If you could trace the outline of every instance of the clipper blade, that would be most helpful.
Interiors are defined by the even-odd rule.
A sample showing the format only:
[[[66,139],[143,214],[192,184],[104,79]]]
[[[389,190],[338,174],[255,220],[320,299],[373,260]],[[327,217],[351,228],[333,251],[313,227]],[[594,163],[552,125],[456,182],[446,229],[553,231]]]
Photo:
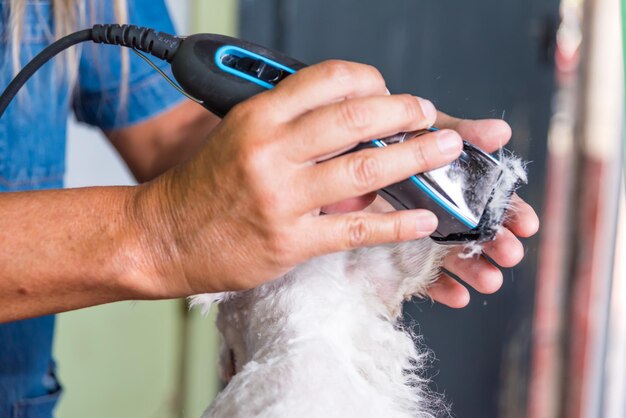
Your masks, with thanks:
[[[468,242],[484,243],[493,239],[504,221],[506,212],[509,208],[512,195],[521,184],[526,182],[526,175],[524,167],[520,159],[510,154],[501,154],[498,160],[466,142],[462,157],[440,170],[446,175],[439,173],[438,180],[439,186],[447,183],[448,199],[452,203],[469,218],[476,222],[476,226],[468,230],[439,237],[433,236],[436,241],[453,244]],[[430,172],[421,175],[427,178],[436,177]]]
[[[507,210],[511,209],[511,199],[513,194],[518,187],[527,182],[526,172],[522,160],[512,155],[502,156],[500,162],[500,171],[495,185],[492,190],[488,200],[478,228],[482,229],[482,237],[477,241],[484,242],[493,239],[505,220]]]
[[[521,160],[509,153],[501,152],[498,159],[465,141],[463,150],[460,157],[448,165],[425,173],[419,173],[404,181],[392,185],[380,190],[379,194],[397,209],[406,209],[423,208],[434,212],[439,220],[439,226],[431,238],[441,244],[464,244],[471,242],[480,244],[493,239],[504,221],[505,214],[510,205],[511,196],[520,184],[526,182],[526,173]],[[416,140],[423,132],[403,133],[372,142],[376,146],[381,147],[408,140]]]
[[[509,209],[511,198],[514,192],[521,184],[526,182],[526,172],[520,159],[510,154],[501,153],[499,160],[466,143],[463,156],[445,168],[449,178],[456,183],[462,192],[462,203],[473,215],[477,216],[478,224],[474,231],[476,234],[471,241],[485,242],[493,239],[503,223],[507,209]]]
[[[476,229],[478,233],[475,240],[468,240],[463,246],[463,251],[459,253],[459,258],[466,259],[481,255],[483,250],[484,243],[493,240],[505,221],[506,221],[507,211],[513,210],[511,202],[512,196],[516,189],[522,185],[527,183],[527,178],[525,166],[521,159],[511,154],[500,156],[500,171],[496,182],[491,192],[479,225]]]

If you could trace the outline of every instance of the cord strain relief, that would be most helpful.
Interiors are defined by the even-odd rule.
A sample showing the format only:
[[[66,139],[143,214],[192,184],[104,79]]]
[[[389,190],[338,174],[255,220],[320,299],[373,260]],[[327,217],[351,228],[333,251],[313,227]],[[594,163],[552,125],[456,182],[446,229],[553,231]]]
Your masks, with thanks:
[[[158,32],[152,29],[133,25],[103,24],[105,25],[97,24],[92,27],[92,40],[97,43],[101,43],[122,46],[136,49],[168,62],[172,61],[182,39],[169,34]]]

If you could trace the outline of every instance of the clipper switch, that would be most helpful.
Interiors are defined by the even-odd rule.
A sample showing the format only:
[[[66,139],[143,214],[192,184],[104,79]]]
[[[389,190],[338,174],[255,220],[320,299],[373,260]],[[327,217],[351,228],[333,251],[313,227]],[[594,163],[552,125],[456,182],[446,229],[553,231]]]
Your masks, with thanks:
[[[272,66],[261,60],[255,59],[248,57],[239,57],[229,54],[222,57],[222,62],[224,65],[251,76],[263,81],[275,85],[287,75],[286,72],[278,68]]]

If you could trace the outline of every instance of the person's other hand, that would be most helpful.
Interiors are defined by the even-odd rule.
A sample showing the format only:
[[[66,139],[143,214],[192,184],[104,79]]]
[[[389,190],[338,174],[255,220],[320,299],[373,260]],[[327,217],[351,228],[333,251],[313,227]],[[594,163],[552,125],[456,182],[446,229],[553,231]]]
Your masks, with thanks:
[[[272,90],[260,94],[236,106],[217,127],[197,156],[153,181],[141,186],[130,206],[139,227],[137,231],[148,255],[142,269],[154,278],[153,296],[171,296],[251,288],[281,275],[295,266],[315,256],[359,247],[411,240],[428,236],[436,229],[437,220],[433,214],[422,209],[389,213],[339,212],[319,217],[321,208],[330,208],[349,199],[357,209],[367,204],[354,199],[421,172],[445,165],[457,158],[462,148],[462,139],[454,130],[446,129],[424,135],[419,140],[338,156],[358,143],[404,131],[420,130],[432,126],[438,116],[431,102],[408,95],[388,95],[384,80],[378,71],[367,65],[336,61],[330,61],[306,68],[287,78]]]
[[[515,194],[512,201],[513,209],[509,211],[510,215],[501,231],[494,240],[484,245],[484,253],[500,266],[506,268],[515,266],[521,261],[524,255],[524,249],[518,237],[529,237],[535,234],[539,227],[539,220],[534,210]],[[465,139],[488,152],[493,152],[505,145],[511,137],[511,130],[508,124],[501,120],[462,120],[451,117],[440,112],[435,127],[447,129],[454,129]],[[502,285],[503,275],[500,269],[492,264],[483,256],[466,259],[459,258],[460,248],[454,248],[446,258],[443,267],[460,278],[480,293],[489,294],[496,292]],[[458,308],[466,306],[470,299],[469,291],[460,283],[444,273],[439,278],[430,288],[429,293],[433,299],[448,306]]]
[[[539,227],[539,220],[534,210],[516,195],[512,196],[512,208],[502,230],[495,239],[484,246],[484,253],[500,266],[506,268],[515,266],[523,259],[524,251],[518,237],[526,238],[535,234]],[[435,126],[445,129],[454,129],[465,139],[488,152],[494,152],[503,146],[510,140],[511,130],[508,124],[501,120],[465,120],[454,118],[439,111]],[[489,294],[496,292],[502,285],[503,275],[500,269],[492,264],[483,255],[467,259],[459,258],[462,247],[456,247],[445,258],[443,267],[460,278],[480,293]],[[464,307],[469,303],[470,295],[466,287],[453,278],[442,272],[439,278],[429,289],[430,296],[436,301],[451,307],[458,308]],[[393,211],[393,207],[378,196],[366,210],[377,213]],[[368,201],[371,197],[362,197],[361,201]]]

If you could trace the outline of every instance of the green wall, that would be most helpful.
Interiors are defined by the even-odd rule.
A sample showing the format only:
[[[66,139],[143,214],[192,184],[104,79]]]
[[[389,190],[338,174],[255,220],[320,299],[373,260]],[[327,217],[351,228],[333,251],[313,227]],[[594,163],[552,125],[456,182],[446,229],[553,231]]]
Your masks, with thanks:
[[[192,14],[192,25],[194,32],[199,32],[218,33],[233,36],[237,34],[237,24],[238,4],[238,0],[192,0],[194,11]]]
[[[214,324],[215,309],[207,319],[196,312],[188,313],[184,300],[151,302],[122,302],[58,315],[55,351],[60,377],[66,389],[56,412],[57,418],[168,418],[199,417],[218,391],[217,366],[218,337]],[[192,27],[194,32],[202,31],[235,35],[236,31],[237,0],[195,0],[191,2]]]
[[[122,302],[59,315],[55,352],[59,365],[59,374],[65,386],[65,392],[56,413],[58,418],[121,418],[150,417],[155,418],[198,417],[217,392],[216,364],[217,340],[212,317],[204,318],[196,312],[186,315],[184,300],[151,302]],[[185,329],[191,329],[185,338]]]

